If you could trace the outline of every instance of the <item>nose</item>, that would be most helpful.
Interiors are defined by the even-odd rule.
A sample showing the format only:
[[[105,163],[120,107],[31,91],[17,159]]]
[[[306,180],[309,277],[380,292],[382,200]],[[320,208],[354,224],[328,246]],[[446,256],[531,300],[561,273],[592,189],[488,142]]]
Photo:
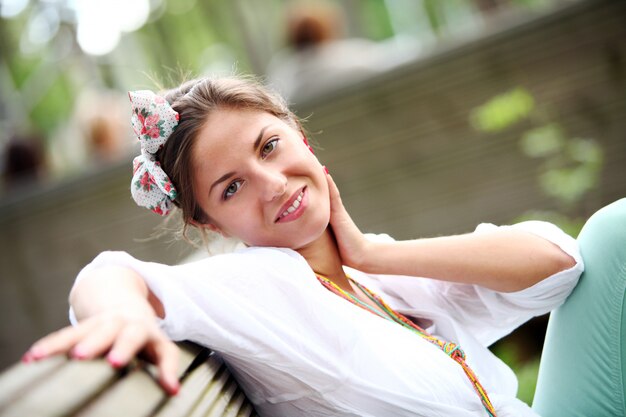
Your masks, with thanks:
[[[260,170],[258,178],[264,201],[272,201],[282,196],[286,192],[287,186],[287,178],[280,172],[266,169],[264,170]]]

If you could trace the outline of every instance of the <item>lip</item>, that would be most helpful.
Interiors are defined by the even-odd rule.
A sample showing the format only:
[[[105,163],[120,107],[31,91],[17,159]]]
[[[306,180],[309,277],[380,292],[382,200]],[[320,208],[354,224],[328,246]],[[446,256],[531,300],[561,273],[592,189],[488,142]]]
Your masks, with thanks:
[[[275,223],[283,223],[295,220],[301,216],[304,212],[308,204],[308,198],[307,187],[305,186],[294,192],[286,202],[282,205],[275,218]],[[291,213],[286,216],[282,217],[282,213],[284,213],[293,203],[302,192],[303,197],[298,208]]]

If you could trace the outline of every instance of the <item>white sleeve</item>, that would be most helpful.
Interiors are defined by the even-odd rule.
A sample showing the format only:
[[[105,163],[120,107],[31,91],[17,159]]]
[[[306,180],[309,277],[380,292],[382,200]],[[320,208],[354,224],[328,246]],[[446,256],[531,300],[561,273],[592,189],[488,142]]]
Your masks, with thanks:
[[[438,300],[456,321],[476,337],[483,345],[488,346],[511,332],[529,319],[549,312],[563,303],[576,285],[584,267],[577,241],[552,224],[539,221],[528,221],[509,226],[500,226],[500,228],[509,228],[530,232],[555,244],[576,261],[574,266],[544,279],[532,286],[521,291],[505,293],[489,289],[476,285],[459,284],[442,281],[429,280],[433,288],[432,294],[438,295]],[[491,224],[480,224],[474,233],[482,233],[499,228]]]
[[[284,281],[295,273],[308,273],[307,265],[302,265],[302,260],[288,251],[272,248],[252,248],[233,253],[210,257],[197,262],[173,266],[140,261],[124,252],[104,252],[97,257],[79,273],[76,283],[93,269],[114,265],[127,267],[136,271],[163,305],[166,316],[158,324],[172,340],[190,340],[223,352],[242,351],[268,336],[250,330],[269,313],[262,310],[263,298],[271,296],[265,293],[278,281]],[[77,319],[70,308],[70,319],[74,325]]]

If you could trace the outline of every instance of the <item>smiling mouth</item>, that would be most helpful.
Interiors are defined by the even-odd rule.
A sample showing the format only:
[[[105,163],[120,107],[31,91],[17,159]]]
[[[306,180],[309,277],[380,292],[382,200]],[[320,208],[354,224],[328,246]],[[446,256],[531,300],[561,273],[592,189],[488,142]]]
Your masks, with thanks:
[[[293,201],[291,205],[286,208],[276,219],[275,222],[279,221],[283,218],[287,216],[297,210],[300,206],[301,205],[304,194],[306,187],[304,187]]]

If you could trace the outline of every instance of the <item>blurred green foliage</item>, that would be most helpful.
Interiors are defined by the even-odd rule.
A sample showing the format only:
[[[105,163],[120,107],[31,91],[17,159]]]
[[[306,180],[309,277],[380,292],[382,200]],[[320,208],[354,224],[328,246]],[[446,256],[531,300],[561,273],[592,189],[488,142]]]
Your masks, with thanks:
[[[496,356],[497,356],[515,372],[518,380],[518,389],[517,398],[525,402],[526,404],[531,405],[533,400],[536,387],[538,373],[539,369],[540,357],[535,357],[530,360],[524,361],[520,358],[523,356],[519,349],[519,345],[510,341],[505,340],[493,346],[491,349]]]
[[[545,210],[529,210],[514,219],[514,222],[519,222],[531,220],[540,220],[549,222],[559,226],[566,233],[571,236],[576,237],[579,233],[585,223],[585,219],[566,215],[555,211]]]
[[[61,74],[46,92],[42,98],[31,111],[31,118],[39,131],[50,131],[57,127],[59,123],[68,118],[72,112],[74,101],[74,94],[72,85],[68,80],[66,74]]]
[[[85,52],[78,35],[81,18],[79,9],[90,2],[39,1],[22,2],[14,0],[0,3],[0,104],[9,102],[14,92],[23,96],[19,103],[11,103],[14,112],[26,115],[16,119],[11,111],[2,114],[0,105],[0,124],[18,132],[36,128],[46,135],[53,135],[56,128],[71,116],[67,107],[74,103],[76,95],[86,88],[108,88],[125,92],[132,86],[155,87],[148,79],[178,82],[181,73],[200,74],[226,70],[263,75],[272,57],[286,45],[285,39],[287,10],[294,5],[321,2],[310,0],[266,0],[262,2],[203,0],[165,0],[148,2],[147,19],[136,28],[119,32],[120,40],[113,50],[102,55],[91,55]],[[477,29],[497,11],[514,9],[521,12],[550,5],[557,0],[497,0],[490,2],[478,0],[425,0],[420,2],[377,0],[325,0],[341,9],[346,21],[345,36],[367,38],[382,41],[396,38],[420,48],[438,40],[472,29]],[[483,128],[489,128],[485,123],[507,123],[500,116],[488,114],[477,116]],[[106,9],[105,2],[94,2],[90,7]],[[115,10],[115,17],[119,21],[125,10]],[[48,78],[43,85],[38,84],[43,73]],[[54,65],[54,71],[47,71],[47,65]]]
[[[494,133],[506,129],[529,116],[535,105],[533,97],[524,89],[519,87],[494,97],[484,104],[475,109],[470,116],[470,120],[475,129],[483,132]]]
[[[522,153],[528,157],[541,162],[537,172],[537,183],[544,194],[552,198],[558,207],[557,211],[533,211],[522,214],[512,221],[520,221],[528,219],[546,220],[556,224],[573,236],[577,236],[583,221],[567,216],[588,192],[592,190],[599,180],[603,165],[603,151],[597,141],[591,138],[570,137],[554,116],[550,118],[555,112],[542,106],[527,89],[518,86],[494,97],[474,109],[470,115],[470,122],[475,129],[486,134],[495,134],[511,130],[523,121],[532,126],[520,132],[519,146]]]
[[[562,128],[556,123],[549,124],[532,129],[524,133],[520,141],[522,152],[529,157],[542,159],[544,163],[538,179],[544,193],[558,200],[565,206],[570,206],[580,199],[597,184],[602,167],[603,156],[602,150],[594,139],[568,138]]]
[[[530,220],[545,220],[557,225],[571,236],[577,236],[585,220],[569,215],[586,194],[596,186],[599,180],[603,165],[603,150],[595,139],[570,137],[564,127],[556,121],[556,112],[539,103],[529,91],[522,87],[517,87],[496,96],[474,109],[469,116],[470,122],[477,131],[490,135],[505,133],[509,135],[511,130],[516,129],[519,135],[519,149],[526,157],[540,162],[537,172],[537,183],[541,191],[555,201],[557,210],[530,210],[512,219],[512,223]],[[512,368],[518,377],[519,384],[518,397],[530,405],[534,396],[539,366],[539,357],[523,360],[524,355],[519,351],[519,345],[506,338],[491,347],[493,352]]]
[[[368,37],[377,40],[383,40],[391,37],[395,34],[390,20],[388,9],[385,4],[376,0],[362,0],[360,12],[360,20],[362,23],[363,28],[366,28]]]
[[[520,146],[524,154],[532,158],[550,157],[559,153],[565,147],[565,139],[562,131],[558,125],[553,123],[533,129],[531,129],[524,133],[520,142]]]

